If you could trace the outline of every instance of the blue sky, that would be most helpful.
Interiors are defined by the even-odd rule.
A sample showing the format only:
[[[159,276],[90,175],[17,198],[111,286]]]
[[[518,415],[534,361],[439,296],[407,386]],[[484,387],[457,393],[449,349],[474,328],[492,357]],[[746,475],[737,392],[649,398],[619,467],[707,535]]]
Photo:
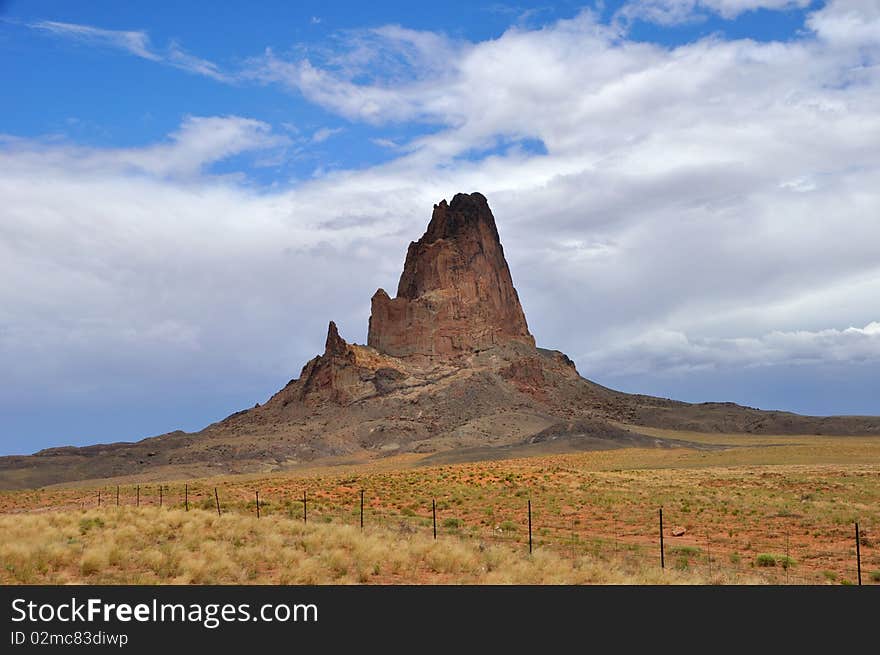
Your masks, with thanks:
[[[389,159],[392,155],[372,139],[405,141],[438,128],[434,121],[376,126],[346,119],[278,86],[238,80],[226,83],[179,68],[157,65],[157,61],[112,45],[105,36],[78,34],[57,24],[94,27],[106,31],[142,33],[148,54],[164,59],[175,48],[236,75],[268,49],[294,58],[305,56],[320,60],[338,55],[352,32],[398,24],[410,29],[440,31],[451,38],[471,42],[496,39],[513,26],[535,28],[577,15],[587,6],[609,21],[624,3],[520,4],[458,2],[423,4],[415,10],[411,3],[309,3],[271,2],[246,4],[206,2],[119,3],[110,1],[81,4],[33,1],[9,3],[3,33],[3,75],[8,89],[15,89],[15,102],[6,104],[1,115],[5,133],[36,138],[52,135],[95,147],[139,147],[165,138],[186,115],[239,115],[263,121],[283,131],[286,124],[305,137],[324,129],[333,136],[301,150],[273,166],[250,168],[250,181],[258,184],[287,183],[311,176],[316,169],[364,167]],[[683,24],[659,26],[647,21],[634,21],[629,37],[673,46],[713,34],[742,36],[763,40],[793,38],[802,26],[806,9],[795,7],[785,11],[754,10],[725,21],[713,12],[700,12]],[[233,158],[213,164],[214,172],[234,171],[252,164],[247,158]],[[379,67],[363,74],[381,79],[388,72]]]
[[[880,371],[880,256],[876,255],[880,148],[880,8],[852,0],[663,0],[587,3],[373,3],[53,2],[0,2],[0,194],[0,272],[6,281],[0,291],[0,453],[29,452],[51,445],[134,439],[178,428],[195,430],[238,409],[263,401],[320,350],[328,320],[335,319],[349,341],[364,342],[370,297],[377,287],[395,288],[407,242],[420,236],[434,203],[459,191],[481,190],[493,208],[530,325],[540,344],[568,352],[585,376],[610,386],[688,400],[725,400],[810,413],[880,413],[872,382]]]

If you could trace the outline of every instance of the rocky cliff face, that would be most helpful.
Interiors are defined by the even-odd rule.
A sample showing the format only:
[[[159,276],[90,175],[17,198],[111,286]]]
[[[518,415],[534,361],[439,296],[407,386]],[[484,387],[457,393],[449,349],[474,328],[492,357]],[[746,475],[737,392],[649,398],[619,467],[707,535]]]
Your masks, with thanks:
[[[416,242],[410,243],[395,299],[391,298],[382,288],[373,296],[367,344],[382,353],[396,357],[449,358],[513,341],[535,345],[513,284],[493,216],[485,197],[481,193],[456,194],[450,204],[444,200],[434,207],[433,216],[424,235]]]

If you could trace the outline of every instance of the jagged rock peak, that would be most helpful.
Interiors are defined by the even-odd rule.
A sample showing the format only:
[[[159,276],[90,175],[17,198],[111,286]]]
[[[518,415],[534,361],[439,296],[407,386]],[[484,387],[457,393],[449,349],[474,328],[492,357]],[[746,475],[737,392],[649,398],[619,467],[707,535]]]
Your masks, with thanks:
[[[434,206],[432,217],[424,235],[409,246],[403,272],[398,285],[397,296],[413,299],[435,289],[449,287],[446,271],[436,269],[436,265],[455,264],[459,262],[445,261],[435,262],[435,253],[441,252],[431,247],[439,241],[448,240],[457,242],[459,251],[476,255],[481,253],[491,256],[500,275],[509,279],[510,275],[493,215],[484,196],[477,192],[471,194],[457,193],[449,205],[445,199]]]
[[[493,215],[488,205],[487,199],[481,193],[475,192],[471,194],[459,193],[454,196],[451,204],[447,204],[446,199],[435,205],[431,220],[424,235],[418,243],[430,243],[443,238],[454,238],[467,229],[473,229],[480,223],[485,223],[489,236],[500,245],[500,240]]]
[[[397,297],[392,299],[381,289],[373,295],[368,344],[383,353],[398,357],[419,356],[447,358],[514,340],[534,346],[507,264],[493,215],[485,198],[481,193],[460,194],[449,203],[444,200],[436,205],[426,232],[419,240],[410,244],[398,286]]]
[[[328,332],[325,344],[325,356],[343,355],[347,353],[348,349],[348,345],[346,341],[340,337],[337,327],[334,321],[329,321]]]

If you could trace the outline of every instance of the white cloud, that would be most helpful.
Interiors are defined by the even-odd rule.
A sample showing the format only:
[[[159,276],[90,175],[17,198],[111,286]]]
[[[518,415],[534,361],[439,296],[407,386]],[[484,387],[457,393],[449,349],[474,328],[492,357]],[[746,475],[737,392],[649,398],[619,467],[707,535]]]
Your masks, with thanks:
[[[655,23],[661,25],[672,25],[705,19],[705,12],[711,12],[729,20],[734,19],[743,13],[760,9],[777,10],[786,10],[809,7],[812,0],[630,0],[615,14],[618,20],[622,19],[626,21],[639,20]]]
[[[207,165],[244,152],[267,149],[285,145],[290,141],[284,136],[273,134],[269,125],[260,121],[234,116],[219,117],[188,117],[177,132],[170,135],[170,142],[140,149],[128,149],[120,151],[105,153],[111,160],[160,175],[195,174]]]
[[[287,60],[268,48],[262,57],[252,59],[240,77],[267,83],[278,83],[347,118],[375,124],[415,119],[424,120],[445,120],[450,105],[442,98],[447,85],[438,82],[450,80],[462,55],[470,46],[450,39],[442,34],[407,29],[397,25],[389,25],[378,28],[343,32],[343,49],[318,49],[313,55],[327,67],[318,66],[309,58]],[[371,84],[355,83],[354,78],[360,79],[370,78]]]
[[[138,148],[86,148],[49,142],[40,143],[13,139],[8,142],[6,155],[2,158],[11,169],[24,170],[36,175],[43,166],[62,167],[72,171],[115,172],[133,171],[157,176],[190,177],[199,173],[208,165],[245,152],[281,147],[291,142],[287,137],[272,133],[271,126],[260,121],[235,116],[213,117],[189,117],[185,119],[178,130],[170,135],[166,142]]]
[[[351,119],[363,120],[373,123],[382,123],[391,120],[404,120],[413,117],[416,111],[414,106],[396,104],[400,97],[395,91],[378,87],[366,87],[335,77],[329,73],[316,68],[307,60],[292,62],[285,61],[277,57],[268,49],[262,61],[254,70],[245,73],[246,76],[265,82],[280,83],[300,92],[311,101]]]
[[[219,67],[214,63],[207,60],[192,55],[183,50],[178,44],[172,42],[168,47],[164,57],[165,62],[177,68],[222,82],[232,82],[233,78],[229,75],[221,71]]]
[[[809,16],[807,24],[823,41],[846,46],[867,45],[876,47],[880,40],[880,3],[861,0],[835,0]]]
[[[158,55],[152,52],[148,35],[142,31],[128,31],[108,30],[86,25],[52,21],[40,21],[29,24],[32,28],[45,31],[52,34],[91,44],[108,46],[121,49],[141,58],[157,61],[161,59]]]
[[[705,370],[753,368],[784,365],[809,365],[835,363],[858,364],[880,361],[880,322],[872,322],[862,328],[850,327],[842,330],[833,328],[816,331],[775,331],[756,337],[724,338],[691,337],[679,331],[658,331],[649,333],[632,342],[591,354],[585,358],[587,368],[608,377],[650,374],[680,374]]]
[[[141,58],[165,64],[219,81],[230,82],[232,78],[220,71],[217,65],[207,60],[196,57],[186,52],[176,42],[171,42],[164,51],[158,50],[152,46],[149,35],[145,31],[121,30],[109,30],[87,25],[53,21],[40,21],[28,24],[31,28],[47,32],[55,36],[74,40],[87,44],[119,49]]]
[[[325,141],[333,136],[342,132],[343,128],[325,128],[320,128],[314,132],[311,138],[311,143],[320,143]]]
[[[209,383],[219,391],[246,387],[265,375],[280,384],[293,375],[319,345],[328,319],[362,312],[369,298],[365,289],[351,289],[351,265],[370,271],[373,252],[362,244],[369,230],[350,227],[340,235],[320,222],[360,211],[351,198],[328,204],[325,194],[267,196],[221,181],[185,181],[126,174],[127,167],[83,169],[60,157],[36,171],[29,166],[6,166],[18,153],[0,157],[0,191],[7,200],[0,212],[0,273],[5,281],[0,294],[0,361],[4,370],[3,401],[45,392],[61,397],[84,393],[113,398],[120,394],[148,394],[175,384],[190,388]],[[336,288],[334,302],[349,302],[352,309],[322,310],[329,288]]]

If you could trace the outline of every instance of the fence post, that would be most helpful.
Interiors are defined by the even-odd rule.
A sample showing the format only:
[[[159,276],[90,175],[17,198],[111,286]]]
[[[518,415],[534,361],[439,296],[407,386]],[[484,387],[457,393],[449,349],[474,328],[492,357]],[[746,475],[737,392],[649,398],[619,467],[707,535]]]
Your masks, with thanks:
[[[218,511],[218,516],[221,516],[221,511],[219,502],[219,498],[217,489],[216,486],[214,490],[215,492],[215,498],[217,513]]]
[[[785,573],[786,585],[789,581],[789,571],[791,563],[789,543],[789,536],[786,532],[786,552],[785,569]]]
[[[185,511],[189,512],[188,511],[188,484],[189,483],[185,484]]]
[[[665,569],[664,539],[663,528],[663,512],[662,507],[659,510],[659,518],[660,540],[660,549],[661,565],[661,569]]]
[[[163,505],[163,485],[160,484],[159,489],[159,506],[162,507]]]
[[[860,551],[860,540],[859,525],[856,521],[855,526],[856,548],[857,561],[858,585],[861,586],[862,584],[861,570]]]
[[[433,528],[433,537],[436,541],[437,536],[437,532],[436,509],[436,504],[435,499],[432,499],[432,506]]]
[[[529,541],[529,552],[531,555],[533,550],[532,533],[532,523],[531,506],[531,502],[529,498],[528,503],[528,519]]]
[[[136,506],[139,507],[139,485],[137,485],[136,490]]]
[[[360,529],[363,530],[364,526],[364,492],[363,488],[360,492]]]
[[[307,523],[307,499],[306,492],[304,489],[303,494],[303,514],[304,524]]]
[[[711,577],[711,561],[710,540],[710,536],[707,530],[707,557],[708,575],[710,579]]]
[[[117,485],[116,490],[116,505],[118,508],[119,504],[120,490],[119,485]]]
[[[97,504],[100,509],[101,503],[101,494],[100,490],[98,490],[97,495]]]
[[[259,491],[255,489],[256,503],[256,513],[258,520],[260,517],[260,508],[259,495]]]

